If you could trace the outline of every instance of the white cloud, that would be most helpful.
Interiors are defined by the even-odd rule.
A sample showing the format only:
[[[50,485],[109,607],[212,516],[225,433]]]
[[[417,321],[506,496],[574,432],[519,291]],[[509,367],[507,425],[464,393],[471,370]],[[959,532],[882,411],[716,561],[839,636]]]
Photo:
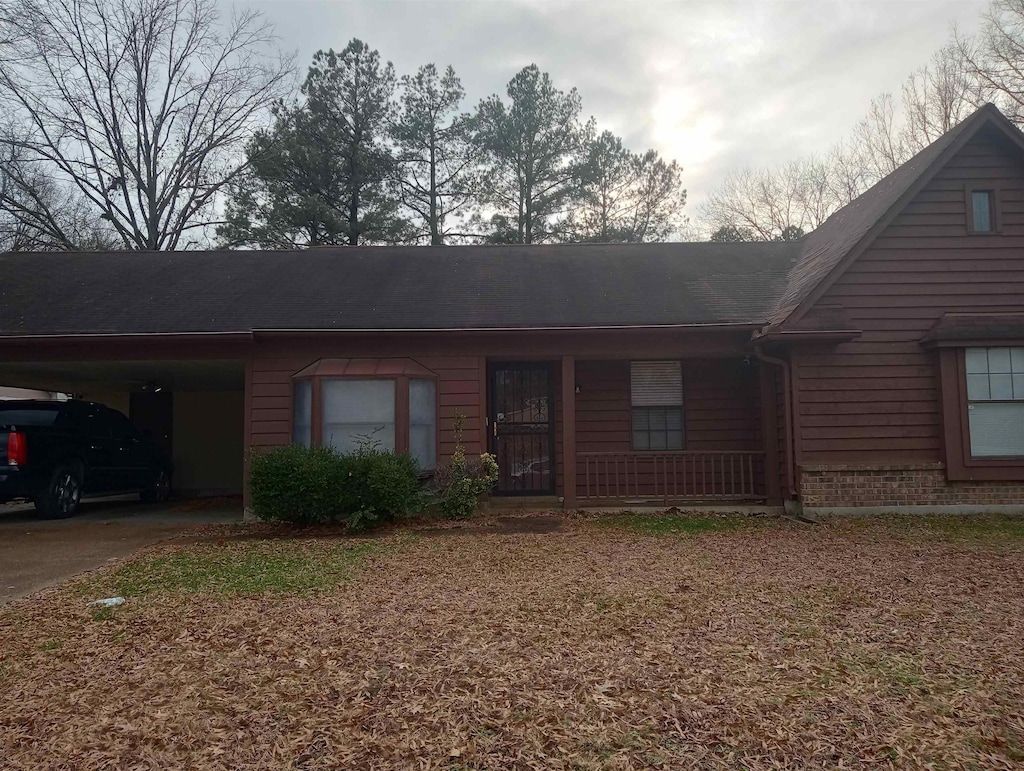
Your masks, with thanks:
[[[691,205],[699,201],[726,171],[742,165],[773,165],[826,147],[848,133],[877,93],[898,90],[905,77],[947,40],[951,23],[971,29],[987,0],[739,0],[687,2],[552,2],[548,0],[433,1],[250,0],[237,5],[261,10],[277,25],[283,47],[295,51],[303,68],[317,48],[340,48],[358,36],[395,63],[398,72],[410,72],[422,63],[452,64],[468,90],[467,108],[491,93],[500,93],[518,69],[533,61],[549,72],[561,88],[579,87],[586,111],[637,150],[653,147],[683,164]]]

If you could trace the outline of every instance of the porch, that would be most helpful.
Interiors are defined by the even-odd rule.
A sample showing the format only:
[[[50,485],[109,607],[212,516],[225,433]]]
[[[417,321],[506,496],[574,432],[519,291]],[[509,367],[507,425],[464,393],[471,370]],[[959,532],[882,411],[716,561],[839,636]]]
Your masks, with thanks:
[[[740,502],[762,501],[768,498],[764,470],[765,451],[682,451],[649,453],[637,451],[628,453],[605,452],[581,453],[577,455],[577,500],[587,504],[592,501],[653,502],[735,501]]]
[[[781,502],[781,392],[777,369],[750,356],[665,360],[587,359],[565,356],[556,361],[490,363],[488,377],[488,449],[496,455],[502,472],[496,493],[502,496],[560,496],[563,506],[648,505]]]

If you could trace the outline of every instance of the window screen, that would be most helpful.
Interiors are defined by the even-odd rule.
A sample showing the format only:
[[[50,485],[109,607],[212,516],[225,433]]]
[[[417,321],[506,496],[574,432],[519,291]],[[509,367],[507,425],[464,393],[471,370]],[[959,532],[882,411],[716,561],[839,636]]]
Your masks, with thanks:
[[[436,462],[436,386],[434,380],[422,379],[409,380],[409,403],[410,426],[409,449],[410,453],[417,461],[421,469],[428,470],[434,469]]]
[[[309,447],[312,439],[311,435],[312,417],[311,413],[312,401],[312,384],[310,380],[295,382],[294,389],[293,420],[293,443],[302,446]]]
[[[973,232],[990,232],[994,230],[994,224],[992,200],[993,198],[992,191],[973,191],[971,195],[973,226]]]
[[[362,444],[369,443],[385,451],[395,451],[395,381],[389,380],[324,379],[322,383],[322,433],[324,445],[332,445],[341,453],[352,453]]]
[[[683,416],[683,398],[681,361],[647,361],[631,363],[632,439],[634,450],[681,450],[684,445]]]
[[[1024,348],[996,347],[992,348],[968,348],[965,354],[970,438],[972,457],[985,457],[1024,456]]]

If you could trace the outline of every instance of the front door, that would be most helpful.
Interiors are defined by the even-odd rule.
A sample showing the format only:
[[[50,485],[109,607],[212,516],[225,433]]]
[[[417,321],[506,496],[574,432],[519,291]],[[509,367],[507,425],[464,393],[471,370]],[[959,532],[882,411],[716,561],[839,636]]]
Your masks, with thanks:
[[[489,389],[490,393],[491,451],[495,456],[500,470],[496,493],[506,495],[542,495],[555,493],[554,444],[554,384],[552,366],[542,363],[496,364],[490,367]]]

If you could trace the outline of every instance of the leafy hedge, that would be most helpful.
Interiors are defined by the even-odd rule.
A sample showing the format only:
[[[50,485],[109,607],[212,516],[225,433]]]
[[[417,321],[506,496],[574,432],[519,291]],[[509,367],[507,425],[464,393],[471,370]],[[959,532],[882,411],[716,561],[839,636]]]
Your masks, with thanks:
[[[330,447],[304,447],[289,445],[266,452],[251,453],[250,474],[251,505],[256,516],[267,521],[309,524],[340,522],[353,530],[360,530],[415,513],[425,502],[420,490],[419,471],[416,461],[406,454],[397,454],[372,448],[364,448],[345,456]]]

